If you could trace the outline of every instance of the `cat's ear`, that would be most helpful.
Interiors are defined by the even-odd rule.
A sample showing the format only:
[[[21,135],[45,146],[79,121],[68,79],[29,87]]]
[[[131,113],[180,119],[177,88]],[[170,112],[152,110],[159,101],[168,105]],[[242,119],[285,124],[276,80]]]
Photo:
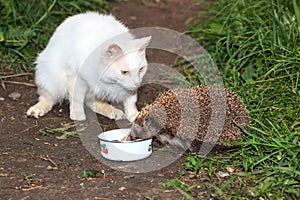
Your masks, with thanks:
[[[151,41],[151,38],[153,37],[149,36],[148,37],[144,37],[139,39],[136,39],[137,45],[138,43],[139,50],[144,51],[147,47]]]
[[[105,52],[107,58],[111,59],[119,57],[123,54],[123,49],[122,51],[121,47],[116,44],[112,44],[107,48],[106,53]]]

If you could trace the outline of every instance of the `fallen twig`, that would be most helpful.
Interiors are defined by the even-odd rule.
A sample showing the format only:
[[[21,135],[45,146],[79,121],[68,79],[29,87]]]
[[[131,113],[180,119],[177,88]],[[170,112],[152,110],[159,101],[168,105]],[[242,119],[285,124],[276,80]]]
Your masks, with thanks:
[[[42,160],[49,161],[54,167],[58,167],[58,166],[48,155],[46,156],[40,155],[39,158],[44,159]]]
[[[31,83],[24,82],[12,81],[2,81],[2,82],[10,84],[25,85],[25,86],[36,87],[36,85]]]
[[[0,78],[3,79],[17,77],[24,76],[28,76],[33,74],[31,73],[18,73],[20,74],[15,74],[3,76],[0,75]]]
[[[34,186],[26,188],[22,188],[23,191],[28,191],[36,189],[45,188],[43,186],[39,185],[38,186]]]
[[[38,125],[36,121],[34,125],[34,126],[29,127],[25,129],[22,131],[20,132],[22,133],[27,132],[32,129],[37,127]]]
[[[92,199],[99,200],[110,200],[110,199],[102,197],[95,197]]]
[[[85,180],[92,181],[100,181],[113,180],[113,177],[97,177],[95,178],[88,178]]]

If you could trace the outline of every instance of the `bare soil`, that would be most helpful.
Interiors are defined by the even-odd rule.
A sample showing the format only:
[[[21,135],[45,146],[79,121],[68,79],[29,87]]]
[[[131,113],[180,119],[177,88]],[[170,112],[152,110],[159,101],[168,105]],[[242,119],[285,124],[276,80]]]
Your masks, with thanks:
[[[69,111],[67,102],[57,106],[45,116],[39,119],[28,118],[25,113],[27,109],[37,101],[36,88],[22,83],[33,84],[33,74],[9,78],[5,81],[13,81],[22,84],[6,83],[4,88],[0,87],[0,191],[0,199],[129,199],[144,199],[154,197],[158,199],[182,199],[182,195],[175,190],[165,190],[159,186],[159,182],[165,182],[177,177],[183,169],[181,165],[185,160],[185,155],[171,165],[158,171],[146,173],[128,173],[113,169],[103,164],[88,152],[78,137],[72,137],[62,140],[55,138],[60,134],[48,135],[42,135],[41,130],[48,128],[61,128],[73,123],[68,116]],[[131,28],[156,26],[168,28],[182,32],[186,29],[186,23],[193,19],[195,11],[200,8],[195,6],[192,0],[171,0],[158,2],[150,0],[141,1],[137,0],[117,1],[112,3],[115,9],[113,14]],[[139,89],[138,109],[142,108],[145,102],[151,103],[160,90],[153,85],[147,85]],[[163,63],[170,65],[176,61],[176,56],[167,54],[158,54],[149,50],[148,60]],[[115,122],[99,115],[98,120],[106,130],[117,128]],[[84,179],[82,176],[84,171],[92,169],[99,171],[96,178]],[[21,93],[20,97],[15,100],[8,96],[14,92]],[[12,73],[7,71],[1,74],[3,75]]]

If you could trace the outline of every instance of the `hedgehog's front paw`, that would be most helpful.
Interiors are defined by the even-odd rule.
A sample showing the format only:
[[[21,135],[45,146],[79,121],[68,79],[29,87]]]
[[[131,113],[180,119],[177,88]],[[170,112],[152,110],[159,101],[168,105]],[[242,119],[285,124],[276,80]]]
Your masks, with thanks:
[[[132,113],[127,115],[127,119],[131,122],[133,122],[139,114],[139,112],[134,112],[136,113]]]

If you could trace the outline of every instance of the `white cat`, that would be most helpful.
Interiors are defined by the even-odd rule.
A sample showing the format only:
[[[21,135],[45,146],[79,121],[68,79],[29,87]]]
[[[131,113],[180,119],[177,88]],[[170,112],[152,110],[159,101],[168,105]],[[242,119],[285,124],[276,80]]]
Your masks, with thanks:
[[[126,118],[132,122],[139,113],[136,107],[137,95],[137,90],[147,70],[147,61],[145,55],[145,50],[152,37],[137,39],[129,32],[128,28],[118,21],[111,15],[104,15],[93,12],[87,12],[87,13],[75,15],[68,18],[56,29],[47,46],[38,56],[36,62],[35,82],[38,88],[39,99],[38,103],[28,109],[27,115],[38,118],[46,114],[57,103],[67,98],[70,103],[70,118],[74,120],[85,120],[84,103],[94,111],[103,115],[111,119],[121,119]],[[124,106],[125,113],[109,104],[108,102],[121,102]]]

